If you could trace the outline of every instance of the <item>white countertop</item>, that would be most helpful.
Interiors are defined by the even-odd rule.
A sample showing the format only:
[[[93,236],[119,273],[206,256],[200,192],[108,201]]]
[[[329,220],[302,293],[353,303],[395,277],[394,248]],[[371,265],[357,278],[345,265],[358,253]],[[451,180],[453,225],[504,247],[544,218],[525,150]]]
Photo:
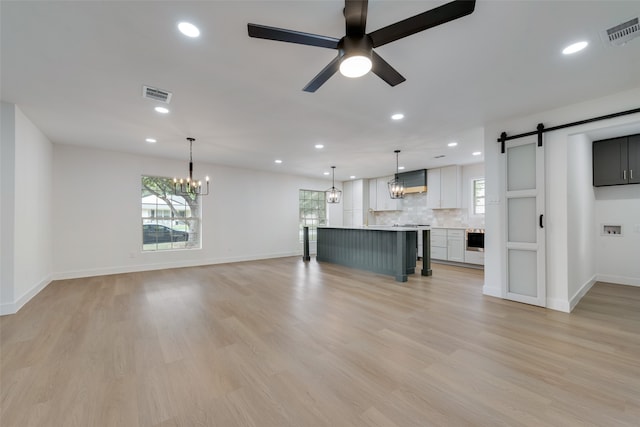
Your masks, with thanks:
[[[430,229],[430,227],[421,226],[419,227],[402,227],[394,226],[372,225],[367,226],[318,226],[318,228],[325,228],[346,229],[361,230],[384,231],[415,231],[427,229]]]

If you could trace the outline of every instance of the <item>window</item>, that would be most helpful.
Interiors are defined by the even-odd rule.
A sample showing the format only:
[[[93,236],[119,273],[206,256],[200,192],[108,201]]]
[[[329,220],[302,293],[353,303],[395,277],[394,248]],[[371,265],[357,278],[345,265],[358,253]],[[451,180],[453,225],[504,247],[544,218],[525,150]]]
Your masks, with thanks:
[[[473,193],[473,215],[485,215],[485,182],[484,178],[480,179],[474,179],[472,183]]]
[[[309,226],[309,241],[317,241],[317,225],[326,225],[326,210],[325,191],[299,190],[299,237],[301,242],[303,239],[303,226]]]
[[[142,176],[141,206],[142,210],[142,231],[143,251],[151,251],[185,249],[201,248],[200,233],[200,197],[196,195],[174,195],[174,189],[173,178]]]

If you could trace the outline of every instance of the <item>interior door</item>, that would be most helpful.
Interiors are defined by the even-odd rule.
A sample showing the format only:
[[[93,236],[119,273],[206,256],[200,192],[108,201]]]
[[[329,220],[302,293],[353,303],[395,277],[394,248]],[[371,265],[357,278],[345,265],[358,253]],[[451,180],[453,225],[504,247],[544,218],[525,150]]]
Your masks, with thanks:
[[[506,267],[503,293],[506,299],[546,307],[545,239],[544,196],[544,146],[537,147],[537,135],[506,142],[505,156],[506,180],[505,185],[506,233]]]

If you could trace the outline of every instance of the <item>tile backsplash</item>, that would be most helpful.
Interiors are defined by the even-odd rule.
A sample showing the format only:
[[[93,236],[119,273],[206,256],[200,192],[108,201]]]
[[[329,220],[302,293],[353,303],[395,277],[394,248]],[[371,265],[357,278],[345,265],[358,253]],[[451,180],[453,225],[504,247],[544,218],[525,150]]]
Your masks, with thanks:
[[[403,224],[426,224],[438,227],[465,227],[484,228],[484,217],[475,216],[469,217],[467,209],[438,209],[434,210],[427,208],[427,193],[419,193],[417,194],[407,194],[402,201],[402,210],[398,211],[389,211],[373,212],[370,224],[384,225]]]

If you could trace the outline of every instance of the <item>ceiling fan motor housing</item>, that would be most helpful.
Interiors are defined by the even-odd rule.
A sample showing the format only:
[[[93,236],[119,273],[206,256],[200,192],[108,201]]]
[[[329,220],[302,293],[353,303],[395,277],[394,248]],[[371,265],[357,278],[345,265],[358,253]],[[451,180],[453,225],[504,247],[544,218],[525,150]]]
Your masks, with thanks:
[[[347,36],[343,37],[340,42],[338,48],[341,56],[347,57],[356,55],[371,58],[371,55],[373,47],[371,39],[368,35],[364,35],[359,37]]]

